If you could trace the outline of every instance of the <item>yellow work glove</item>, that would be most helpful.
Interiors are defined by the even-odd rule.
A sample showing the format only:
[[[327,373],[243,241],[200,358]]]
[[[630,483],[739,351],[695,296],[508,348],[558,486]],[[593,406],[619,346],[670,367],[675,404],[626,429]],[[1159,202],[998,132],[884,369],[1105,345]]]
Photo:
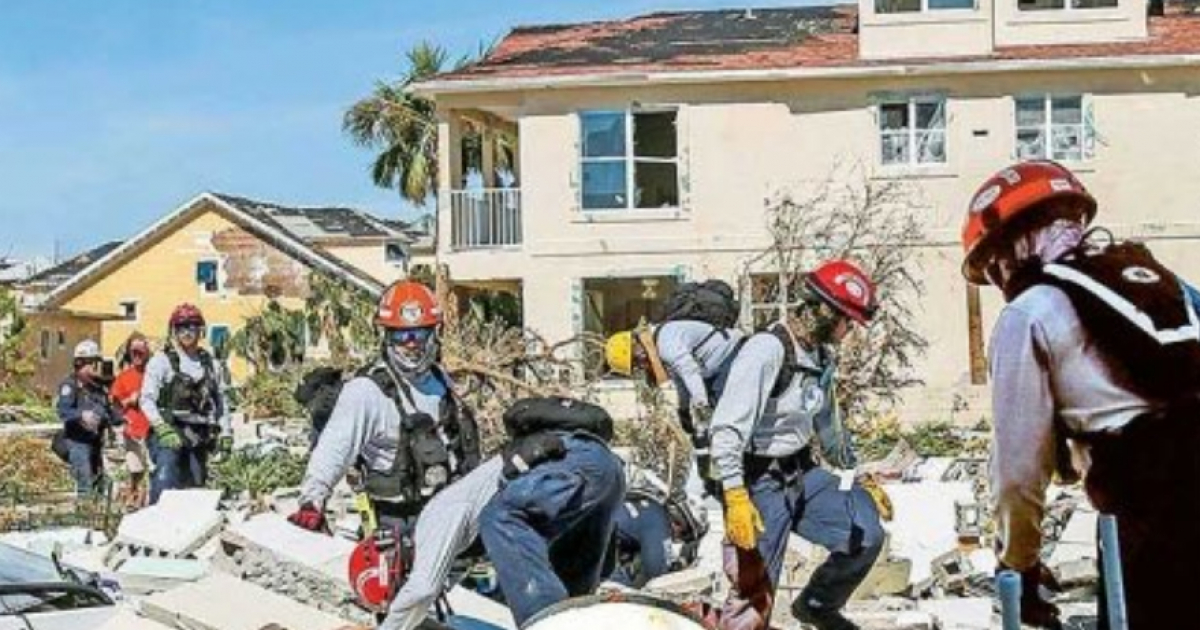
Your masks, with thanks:
[[[869,494],[876,506],[882,521],[889,522],[894,518],[894,507],[888,494],[878,482],[874,475],[865,475],[859,481],[864,490]]]
[[[745,487],[728,489],[724,491],[726,530],[726,536],[730,542],[739,548],[746,550],[753,550],[756,546],[758,535],[765,531],[761,516]]]

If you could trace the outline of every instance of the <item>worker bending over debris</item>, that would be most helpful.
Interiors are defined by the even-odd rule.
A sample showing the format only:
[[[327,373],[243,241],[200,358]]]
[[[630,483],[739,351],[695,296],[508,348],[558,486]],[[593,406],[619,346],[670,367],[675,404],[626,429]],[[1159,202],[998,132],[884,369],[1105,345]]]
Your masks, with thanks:
[[[1081,472],[1090,501],[1102,512],[1115,515],[1118,524],[1129,628],[1140,630],[1193,626],[1194,568],[1200,565],[1200,544],[1196,540],[1200,510],[1200,336],[1200,322],[1186,286],[1141,243],[1115,241],[1108,231],[1087,228],[1097,212],[1097,202],[1070,170],[1050,161],[1029,161],[1004,169],[986,181],[972,198],[963,230],[964,274],[971,283],[996,285],[1008,303],[997,318],[990,345],[994,430],[990,472],[1001,567],[1019,571],[1023,578],[1022,621],[1040,628],[1061,628],[1058,608],[1038,593],[1051,574],[1039,560],[1046,488],[1056,473],[1068,479]],[[1102,627],[1107,627],[1106,606],[1101,606]]]
[[[855,476],[856,459],[835,398],[835,349],[855,323],[866,325],[878,308],[874,285],[865,274],[850,262],[836,260],[824,263],[804,276],[805,299],[785,320],[747,339],[733,361],[712,421],[712,455],[722,484],[727,538],[726,565],[733,587],[720,619],[720,628],[732,629],[767,629],[790,533],[795,533],[831,551],[791,607],[795,617],[822,630],[852,630],[857,627],[839,612],[857,586],[864,580],[880,551],[885,537],[873,496]],[[820,468],[818,457],[834,469]]]

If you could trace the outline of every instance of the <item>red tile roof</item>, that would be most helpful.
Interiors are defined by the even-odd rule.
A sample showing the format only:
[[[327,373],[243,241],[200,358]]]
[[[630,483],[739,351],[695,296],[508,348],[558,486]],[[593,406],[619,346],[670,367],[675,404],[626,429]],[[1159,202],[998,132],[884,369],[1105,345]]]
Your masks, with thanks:
[[[756,70],[908,64],[915,65],[952,61],[1020,60],[1200,54],[1200,16],[1178,13],[1150,18],[1147,40],[1081,45],[1006,46],[987,56],[891,60],[863,60],[858,57],[857,14],[855,5],[793,9],[757,9],[748,15],[745,11],[712,11],[652,14],[625,20],[514,29],[485,60],[465,69],[438,77],[446,81],[503,78],[532,78],[552,76],[726,70]]]

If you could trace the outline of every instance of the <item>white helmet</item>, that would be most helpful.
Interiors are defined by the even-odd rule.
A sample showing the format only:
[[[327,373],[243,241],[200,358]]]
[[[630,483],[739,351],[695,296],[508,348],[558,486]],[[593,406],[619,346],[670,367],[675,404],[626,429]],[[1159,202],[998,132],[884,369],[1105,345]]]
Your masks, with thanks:
[[[75,346],[73,355],[75,360],[86,359],[99,359],[102,357],[100,348],[98,343],[90,339],[85,339]]]

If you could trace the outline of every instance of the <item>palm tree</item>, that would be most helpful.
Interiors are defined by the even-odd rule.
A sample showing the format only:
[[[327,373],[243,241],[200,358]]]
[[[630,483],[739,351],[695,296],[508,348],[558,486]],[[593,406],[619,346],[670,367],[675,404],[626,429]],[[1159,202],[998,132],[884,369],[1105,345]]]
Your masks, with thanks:
[[[431,100],[411,93],[408,89],[415,83],[430,79],[448,70],[458,70],[490,53],[490,47],[481,46],[476,55],[461,58],[451,66],[449,53],[443,47],[422,41],[406,53],[407,70],[400,80],[394,83],[378,82],[372,95],[355,103],[343,116],[343,129],[358,145],[379,150],[372,166],[372,179],[377,186],[398,190],[402,197],[421,207],[437,186],[438,166],[438,142],[435,106]],[[497,168],[506,169],[512,154],[511,139],[497,137]],[[466,155],[473,155],[471,148],[478,145],[478,130],[468,129]],[[473,163],[467,167],[478,167]]]

